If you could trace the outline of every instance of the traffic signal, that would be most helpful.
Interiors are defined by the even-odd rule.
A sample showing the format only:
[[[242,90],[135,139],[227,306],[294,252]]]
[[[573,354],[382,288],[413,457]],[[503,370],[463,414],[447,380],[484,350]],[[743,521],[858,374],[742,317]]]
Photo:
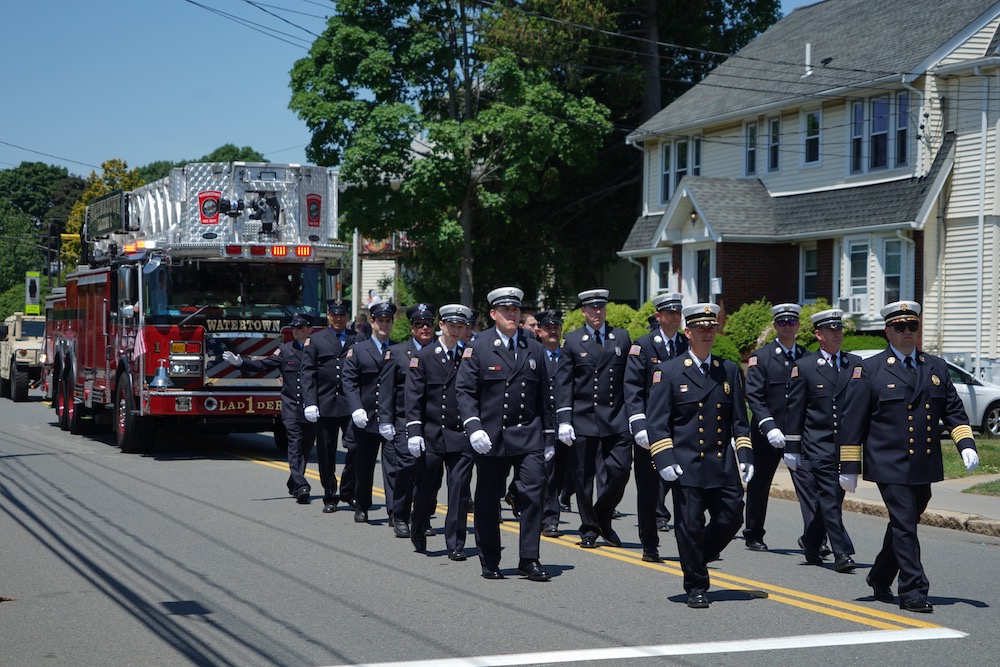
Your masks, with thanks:
[[[62,241],[61,236],[61,232],[59,224],[55,222],[49,222],[49,235],[48,246],[52,249],[57,251],[60,250]]]

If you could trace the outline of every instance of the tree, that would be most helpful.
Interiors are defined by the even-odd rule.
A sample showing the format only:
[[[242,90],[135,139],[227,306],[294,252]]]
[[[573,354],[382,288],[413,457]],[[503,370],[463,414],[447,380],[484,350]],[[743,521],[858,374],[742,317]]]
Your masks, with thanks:
[[[441,262],[435,266],[453,267],[457,256],[460,301],[475,304],[473,266],[486,258],[475,249],[485,239],[525,254],[510,241],[520,231],[510,215],[545,187],[545,174],[555,167],[592,164],[610,127],[607,109],[589,96],[565,92],[545,67],[524,67],[506,48],[484,50],[481,39],[494,17],[487,11],[460,3],[344,0],[307,57],[298,61],[292,71],[290,107],[305,121],[313,135],[306,154],[317,163],[341,167],[342,180],[353,186],[343,198],[341,207],[348,225],[376,238],[400,230]]]
[[[25,272],[37,269],[40,252],[36,246],[37,234],[31,218],[26,214],[16,210],[8,203],[0,202],[0,255],[3,259],[0,263],[0,293],[18,285],[24,286]]]
[[[65,230],[67,234],[80,234],[84,224],[87,205],[94,200],[116,189],[131,190],[142,184],[138,169],[129,169],[125,160],[111,159],[102,163],[103,174],[99,177],[93,170],[86,180],[86,189],[78,201],[73,206]],[[65,267],[76,267],[80,258],[80,241],[75,239],[64,241],[60,257],[61,264]]]

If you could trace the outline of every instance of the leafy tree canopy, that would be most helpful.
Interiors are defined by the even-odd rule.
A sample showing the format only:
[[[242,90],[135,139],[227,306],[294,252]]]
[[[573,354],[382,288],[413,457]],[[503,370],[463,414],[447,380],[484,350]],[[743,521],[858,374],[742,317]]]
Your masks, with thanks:
[[[66,228],[66,233],[79,235],[84,223],[87,205],[94,200],[116,189],[131,190],[143,184],[138,168],[129,169],[127,163],[120,159],[111,159],[102,163],[102,176],[92,171],[86,180],[86,189],[78,201],[73,205]],[[60,257],[64,269],[73,269],[80,261],[80,242],[78,238],[64,241]]]
[[[18,285],[24,286],[25,272],[38,269],[41,255],[36,245],[38,239],[32,220],[27,214],[16,210],[8,203],[0,202],[0,255],[3,259],[0,263],[0,293]]]

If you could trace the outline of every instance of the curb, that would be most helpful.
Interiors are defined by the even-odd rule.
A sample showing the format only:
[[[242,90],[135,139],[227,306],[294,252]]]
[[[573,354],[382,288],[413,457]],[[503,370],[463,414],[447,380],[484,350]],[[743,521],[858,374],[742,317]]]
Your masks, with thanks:
[[[920,524],[963,531],[1000,538],[1000,522],[977,515],[928,508],[921,517]],[[852,512],[888,518],[887,510],[882,502],[871,500],[845,497],[843,504],[843,509]],[[771,486],[770,497],[798,502],[795,490],[779,486]]]

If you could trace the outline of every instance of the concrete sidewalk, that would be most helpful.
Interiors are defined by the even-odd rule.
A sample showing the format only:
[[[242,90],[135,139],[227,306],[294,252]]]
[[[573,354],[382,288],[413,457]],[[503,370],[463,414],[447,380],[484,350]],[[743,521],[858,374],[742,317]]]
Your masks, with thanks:
[[[999,474],[973,476],[939,482],[932,485],[932,496],[927,509],[921,518],[922,524],[968,531],[1000,538],[1000,497],[962,493],[965,489],[980,483],[1000,479]],[[857,492],[846,494],[843,505],[845,510],[880,516],[888,516],[876,483],[859,480]],[[790,500],[797,500],[788,468],[781,463],[775,474],[770,493],[772,497]]]

